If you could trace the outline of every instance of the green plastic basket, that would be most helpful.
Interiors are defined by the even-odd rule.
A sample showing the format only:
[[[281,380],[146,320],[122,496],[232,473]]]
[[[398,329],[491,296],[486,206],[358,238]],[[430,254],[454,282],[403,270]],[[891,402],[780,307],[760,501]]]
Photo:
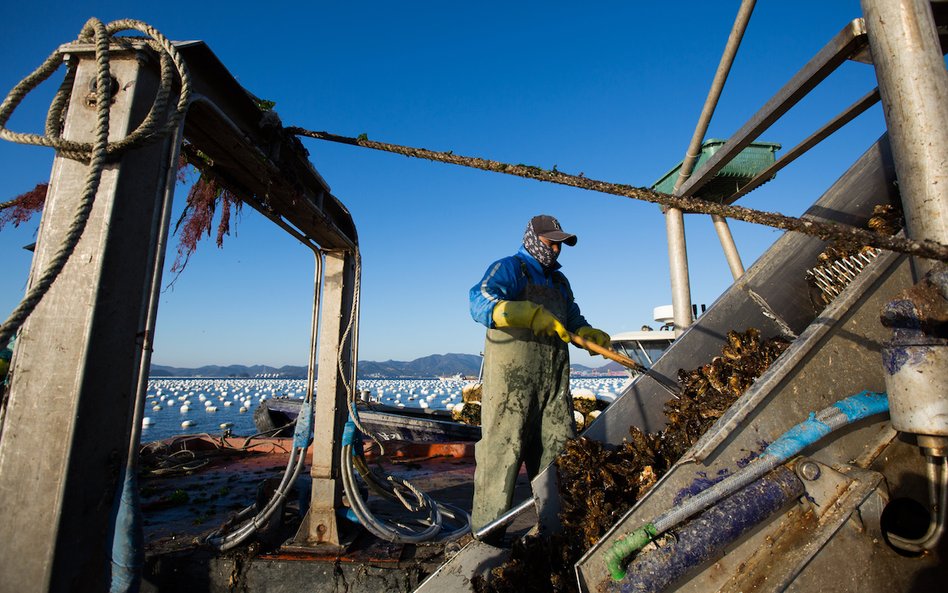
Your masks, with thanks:
[[[775,162],[775,152],[782,147],[779,143],[751,143],[715,175],[713,179],[704,185],[696,196],[711,201],[725,201],[760,172]],[[713,154],[726,143],[726,140],[716,139],[709,139],[702,144],[701,153],[692,171],[698,171]],[[672,193],[682,163],[680,162],[652,186],[654,190],[668,194]]]

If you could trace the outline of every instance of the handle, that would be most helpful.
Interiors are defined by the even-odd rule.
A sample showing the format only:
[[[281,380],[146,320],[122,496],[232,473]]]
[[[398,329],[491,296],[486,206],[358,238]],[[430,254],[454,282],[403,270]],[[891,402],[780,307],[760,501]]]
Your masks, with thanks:
[[[604,357],[619,363],[628,368],[640,372],[646,372],[647,368],[635,361],[613,350],[601,346],[570,332],[569,334],[572,343],[580,347],[601,355]]]

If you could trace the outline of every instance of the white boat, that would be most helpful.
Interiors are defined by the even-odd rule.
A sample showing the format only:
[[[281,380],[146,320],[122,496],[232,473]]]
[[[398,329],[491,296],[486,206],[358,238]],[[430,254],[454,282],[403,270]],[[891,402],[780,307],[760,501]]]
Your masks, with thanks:
[[[661,325],[657,331],[648,326],[644,326],[638,331],[629,331],[617,333],[610,336],[613,349],[636,361],[645,367],[649,369],[675,339],[675,333],[672,328],[672,305],[657,306],[653,311],[653,319]],[[638,374],[630,370],[633,375]]]

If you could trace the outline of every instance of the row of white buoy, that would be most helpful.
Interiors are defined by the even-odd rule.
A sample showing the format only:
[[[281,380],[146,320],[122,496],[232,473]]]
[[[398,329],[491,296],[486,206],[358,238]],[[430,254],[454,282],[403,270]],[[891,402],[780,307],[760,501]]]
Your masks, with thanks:
[[[157,378],[149,381],[147,396],[148,405],[154,413],[176,408],[180,414],[187,415],[194,411],[194,399],[201,403],[205,413],[214,413],[223,408],[237,407],[239,413],[247,413],[255,406],[271,397],[294,397],[302,400],[306,392],[306,381],[302,379],[257,378],[249,379],[193,379]],[[462,389],[472,381],[449,379],[367,379],[357,381],[357,392],[370,391],[372,400],[395,407],[407,408],[455,410],[463,406]],[[611,403],[621,391],[625,378],[621,377],[571,379],[571,391],[575,394],[582,392]],[[185,428],[196,425],[194,420],[186,419],[180,424]],[[144,417],[143,426],[154,424],[153,418]],[[220,428],[226,428],[233,423],[223,422]]]

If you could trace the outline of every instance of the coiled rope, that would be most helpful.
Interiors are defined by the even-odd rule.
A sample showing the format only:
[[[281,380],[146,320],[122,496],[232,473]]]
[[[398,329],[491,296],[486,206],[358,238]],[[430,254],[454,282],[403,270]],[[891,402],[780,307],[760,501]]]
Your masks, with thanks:
[[[323,131],[313,131],[298,127],[290,127],[286,129],[291,134],[389,152],[402,155],[511,175],[655,203],[662,206],[676,208],[684,212],[714,215],[801,233],[819,238],[825,241],[834,240],[848,241],[883,249],[941,261],[948,261],[948,245],[928,240],[918,240],[896,236],[887,236],[841,223],[820,221],[809,218],[800,218],[743,207],[718,203],[695,198],[679,197],[640,187],[612,183],[576,175],[519,164],[513,165],[481,158],[458,155],[450,151],[442,152],[369,140],[363,135],[357,138],[336,135]]]
[[[96,122],[93,141],[88,143],[70,141],[62,138],[60,129],[75,80],[76,64],[68,63],[65,77],[54,97],[47,115],[44,135],[17,133],[6,128],[7,121],[26,95],[55,72],[65,62],[65,54],[61,48],[56,50],[34,71],[13,88],[0,106],[0,138],[13,142],[54,148],[60,156],[88,163],[89,167],[77,210],[61,244],[51,260],[33,283],[26,295],[0,328],[0,343],[6,345],[36,307],[65,266],[85,228],[100,181],[104,163],[128,150],[151,143],[173,132],[187,111],[190,100],[191,82],[187,67],[179,53],[168,39],[148,24],[130,19],[118,20],[105,25],[96,18],[87,20],[77,39],[79,43],[94,42],[97,67],[96,84]],[[116,36],[120,31],[137,30],[149,36],[143,41],[158,53],[160,61],[160,84],[148,115],[134,131],[119,141],[108,143],[111,96],[110,45],[114,43],[123,48],[131,47],[131,42],[142,39]],[[181,90],[175,110],[166,115],[175,72],[180,80]],[[11,202],[0,204],[0,209],[10,206]]]

